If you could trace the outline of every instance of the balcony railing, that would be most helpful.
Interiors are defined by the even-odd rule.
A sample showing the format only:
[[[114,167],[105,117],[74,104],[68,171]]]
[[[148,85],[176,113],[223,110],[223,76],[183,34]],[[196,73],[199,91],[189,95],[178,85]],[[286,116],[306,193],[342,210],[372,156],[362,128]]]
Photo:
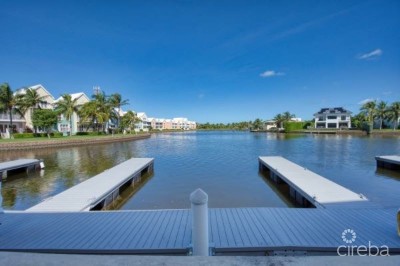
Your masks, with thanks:
[[[10,119],[10,117],[8,113],[0,113],[0,120],[4,120],[9,121]],[[12,117],[12,119],[17,121],[18,120],[25,120],[22,116],[17,114],[13,114]]]

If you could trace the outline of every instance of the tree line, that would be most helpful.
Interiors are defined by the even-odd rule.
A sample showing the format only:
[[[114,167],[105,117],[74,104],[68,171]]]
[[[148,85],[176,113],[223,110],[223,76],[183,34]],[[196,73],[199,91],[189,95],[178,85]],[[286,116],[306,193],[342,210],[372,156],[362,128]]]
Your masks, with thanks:
[[[257,118],[253,121],[247,121],[227,123],[226,124],[222,123],[199,123],[197,126],[198,129],[209,130],[262,130],[264,129],[264,125],[267,120],[259,119],[261,118]],[[277,123],[277,127],[283,127],[283,123],[289,121],[296,116],[288,111],[285,112],[280,114],[278,114],[272,119]]]
[[[391,122],[394,130],[399,127],[400,109],[400,102],[398,101],[394,102],[390,104],[384,101],[379,101],[373,100],[375,101],[370,101],[363,104],[360,109],[360,112],[352,118],[352,124],[357,128],[362,129],[364,124],[368,125],[370,131],[372,131],[375,120],[379,123],[379,129],[382,130],[384,126],[384,121]]]
[[[28,110],[32,109],[31,117],[34,128],[39,127],[43,128],[49,133],[57,122],[60,115],[63,115],[68,122],[72,132],[72,119],[74,112],[80,117],[80,124],[86,131],[90,129],[105,132],[109,129],[105,126],[113,119],[118,126],[114,131],[120,131],[124,130],[133,131],[135,125],[139,120],[133,111],[128,111],[122,116],[120,115],[121,107],[128,104],[129,100],[124,100],[118,92],[107,96],[104,92],[100,92],[93,95],[91,101],[79,106],[77,98],[73,99],[70,94],[64,94],[59,101],[54,104],[54,109],[46,109],[41,106],[45,103],[44,96],[40,96],[36,90],[31,88],[26,88],[24,93],[14,93],[8,83],[3,83],[0,87],[0,112],[9,114],[9,128],[13,129],[13,114],[18,114],[24,118]],[[11,138],[14,130],[9,130]]]

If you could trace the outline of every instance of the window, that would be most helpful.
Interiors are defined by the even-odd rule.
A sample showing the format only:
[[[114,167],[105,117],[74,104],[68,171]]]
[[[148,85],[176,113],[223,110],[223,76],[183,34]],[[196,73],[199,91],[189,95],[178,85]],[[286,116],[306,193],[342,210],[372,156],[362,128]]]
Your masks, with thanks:
[[[346,116],[341,116],[341,120],[346,120]]]
[[[328,119],[333,119],[333,120],[338,118],[336,117],[338,116],[327,116]]]

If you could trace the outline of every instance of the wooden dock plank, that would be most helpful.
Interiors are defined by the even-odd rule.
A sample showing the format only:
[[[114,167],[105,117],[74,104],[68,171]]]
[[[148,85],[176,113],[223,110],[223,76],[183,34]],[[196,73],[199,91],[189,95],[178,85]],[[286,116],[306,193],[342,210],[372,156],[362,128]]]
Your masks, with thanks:
[[[61,213],[51,212],[38,213],[30,212],[7,212],[0,215],[0,251],[19,251],[64,253],[139,254],[148,253],[163,254],[171,252],[185,254],[190,243],[191,227],[190,210],[156,210],[152,211],[92,212],[65,212]],[[219,234],[219,241],[214,241],[216,252],[241,251],[278,251],[283,249],[308,251],[333,252],[344,243],[340,237],[344,229],[354,229],[357,234],[356,245],[368,245],[368,241],[377,246],[388,245],[392,254],[400,254],[400,239],[397,234],[396,209],[301,209],[279,208],[242,208],[240,209],[210,209],[210,226],[214,227],[210,231],[215,240],[216,230],[227,233]]]
[[[134,176],[153,163],[154,159],[152,158],[132,158],[85,181],[67,190],[47,199],[44,201],[26,210],[32,212],[37,211],[41,212],[46,211],[86,211],[90,209],[90,207],[96,204]]]
[[[165,249],[168,245],[167,246],[168,241],[171,237],[172,229],[173,225],[176,223],[176,219],[178,215],[181,212],[176,211],[172,211],[169,215],[170,215],[168,220],[166,221],[168,222],[163,223],[160,229],[160,234],[159,234],[157,239],[154,242],[154,244],[152,248],[159,248],[164,247]]]
[[[330,208],[357,207],[370,207],[371,205],[368,199],[336,183],[313,172],[290,161],[280,156],[266,156],[262,157],[259,157],[259,162],[281,178],[286,183],[293,188],[316,207]]]

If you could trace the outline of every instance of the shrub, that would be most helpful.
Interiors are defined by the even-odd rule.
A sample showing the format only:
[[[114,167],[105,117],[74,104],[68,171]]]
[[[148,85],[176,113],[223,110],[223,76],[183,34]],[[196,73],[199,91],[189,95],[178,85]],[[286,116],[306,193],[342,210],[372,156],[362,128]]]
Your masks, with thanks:
[[[13,137],[18,139],[23,138],[33,138],[34,136],[34,134],[32,133],[15,133],[17,134],[13,134]]]
[[[76,135],[81,136],[91,136],[104,135],[104,132],[77,132]]]
[[[308,128],[306,127],[312,124],[309,122],[284,122],[284,124],[283,126],[285,130],[285,132],[295,131],[298,130],[302,130]]]

